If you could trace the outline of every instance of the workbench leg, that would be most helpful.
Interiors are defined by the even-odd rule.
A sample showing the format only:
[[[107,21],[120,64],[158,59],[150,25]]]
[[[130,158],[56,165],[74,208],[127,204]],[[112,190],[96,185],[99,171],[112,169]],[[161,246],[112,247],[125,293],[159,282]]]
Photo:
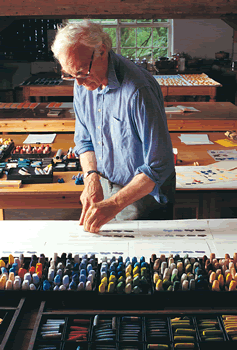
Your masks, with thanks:
[[[30,87],[28,86],[24,86],[23,89],[23,101],[25,102],[29,101],[27,102],[30,102]]]
[[[4,220],[4,209],[0,209],[0,221]]]
[[[211,88],[210,98],[209,102],[215,102],[216,100],[216,87],[211,87],[210,90]]]

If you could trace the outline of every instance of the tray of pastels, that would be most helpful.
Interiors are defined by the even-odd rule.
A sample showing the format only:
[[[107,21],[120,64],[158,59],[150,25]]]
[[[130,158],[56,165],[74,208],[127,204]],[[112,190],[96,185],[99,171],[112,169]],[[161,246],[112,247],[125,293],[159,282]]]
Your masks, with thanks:
[[[71,350],[72,349],[94,350],[99,349],[119,350],[132,349],[138,350],[155,349],[165,349],[169,350],[180,349],[190,349],[201,350],[218,349],[216,350],[226,349],[231,350],[236,348],[236,337],[231,335],[229,329],[236,333],[234,323],[237,323],[237,315],[223,315],[219,313],[210,314],[206,313],[194,313],[171,314],[168,312],[162,315],[151,314],[135,312],[131,314],[124,312],[115,313],[111,311],[110,313],[103,312],[89,314],[72,311],[69,313],[64,312],[61,314],[51,312],[50,315],[44,314],[38,326],[34,331],[35,337],[33,350],[37,350],[46,348]]]

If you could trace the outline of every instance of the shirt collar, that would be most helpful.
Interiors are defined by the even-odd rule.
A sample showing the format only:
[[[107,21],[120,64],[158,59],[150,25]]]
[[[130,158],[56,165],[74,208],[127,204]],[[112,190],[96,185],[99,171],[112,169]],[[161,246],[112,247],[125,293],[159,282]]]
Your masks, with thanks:
[[[119,82],[116,74],[115,67],[117,62],[115,53],[111,50],[110,50],[108,54],[109,59],[108,68],[108,86],[107,84],[108,89],[115,89],[120,87],[120,83]]]

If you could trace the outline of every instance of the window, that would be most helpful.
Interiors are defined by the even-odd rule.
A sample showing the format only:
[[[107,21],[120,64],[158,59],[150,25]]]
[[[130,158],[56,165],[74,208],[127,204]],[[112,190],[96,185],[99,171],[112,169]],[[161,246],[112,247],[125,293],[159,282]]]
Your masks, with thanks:
[[[112,45],[115,52],[131,59],[139,58],[141,59],[145,58],[148,60],[152,59],[157,60],[160,56],[167,57],[172,56],[173,50],[173,20],[165,19],[98,19],[90,20],[101,24],[106,32],[108,32],[112,40]],[[69,19],[68,22],[82,21],[82,19]]]

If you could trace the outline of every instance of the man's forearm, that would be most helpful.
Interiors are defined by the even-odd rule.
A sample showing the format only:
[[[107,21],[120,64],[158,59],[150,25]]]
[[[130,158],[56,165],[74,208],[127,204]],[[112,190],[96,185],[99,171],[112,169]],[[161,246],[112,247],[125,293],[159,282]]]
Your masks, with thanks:
[[[155,185],[155,183],[148,177],[143,173],[140,173],[133,178],[129,184],[128,184],[111,197],[105,201],[111,201],[117,205],[121,212],[122,209],[138,200],[147,195],[154,189]]]
[[[94,151],[89,151],[80,155],[80,162],[82,169],[84,173],[91,170],[97,170],[97,164],[96,160],[95,153]]]

